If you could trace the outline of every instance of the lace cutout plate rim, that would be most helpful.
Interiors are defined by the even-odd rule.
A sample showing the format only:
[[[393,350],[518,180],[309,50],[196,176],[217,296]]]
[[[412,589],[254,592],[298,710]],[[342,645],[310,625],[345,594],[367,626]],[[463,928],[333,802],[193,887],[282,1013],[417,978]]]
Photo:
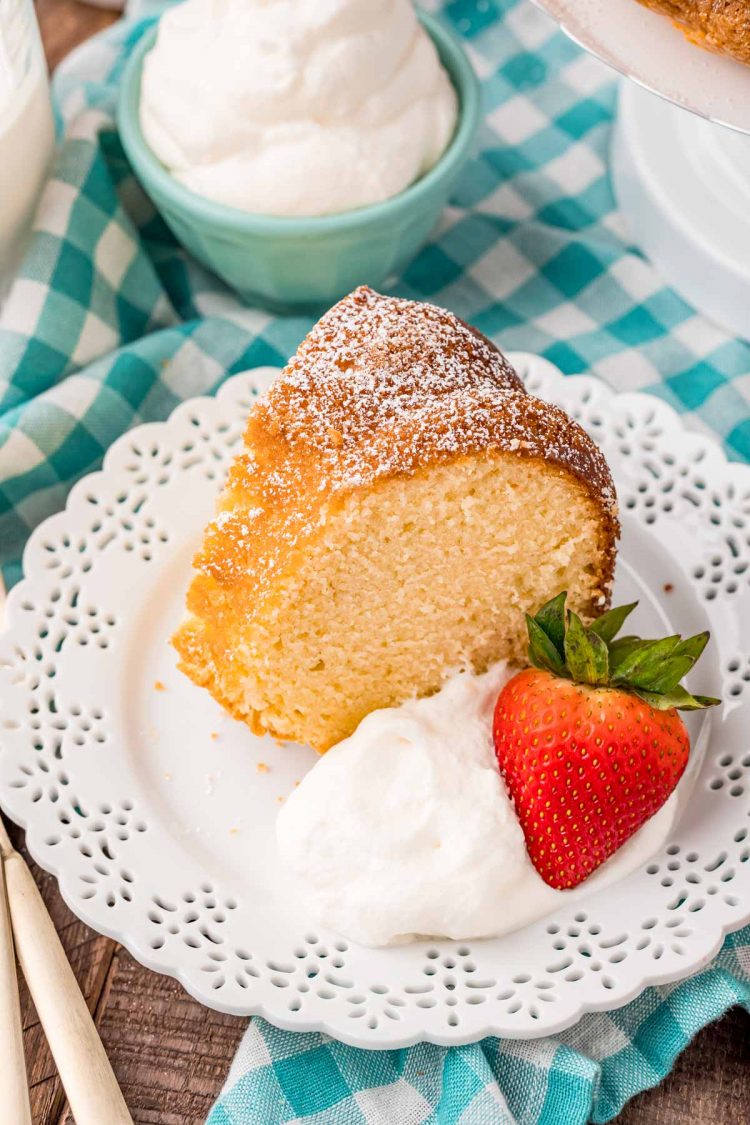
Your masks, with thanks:
[[[85,923],[123,943],[145,966],[176,976],[200,1002],[234,1014],[260,1014],[283,1028],[322,1031],[357,1047],[396,1048],[421,1040],[453,1045],[493,1035],[525,1039],[556,1033],[589,1012],[617,1008],[649,986],[675,981],[706,965],[727,934],[750,921],[750,652],[743,640],[750,630],[750,467],[728,462],[712,438],[686,430],[672,407],[649,395],[616,394],[592,376],[565,377],[545,360],[518,354],[510,357],[531,391],[566,408],[603,448],[617,483],[624,530],[617,582],[624,593],[640,596],[665,626],[672,620],[684,631],[711,627],[714,642],[694,689],[722,693],[722,711],[697,722],[689,795],[668,840],[647,863],[616,885],[570,895],[553,914],[503,938],[481,941],[421,940],[389,950],[367,950],[314,926],[305,917],[276,856],[273,824],[279,805],[315,759],[311,751],[253,737],[178,673],[167,639],[180,617],[190,561],[253,402],[277,372],[265,367],[231,377],[214,397],[186,401],[163,423],[143,425],[124,435],[107,454],[103,469],[76,484],[65,508],[32,533],[24,558],[25,579],[8,595],[7,627],[0,637],[0,804],[25,829],[33,858],[56,876],[66,901]]]

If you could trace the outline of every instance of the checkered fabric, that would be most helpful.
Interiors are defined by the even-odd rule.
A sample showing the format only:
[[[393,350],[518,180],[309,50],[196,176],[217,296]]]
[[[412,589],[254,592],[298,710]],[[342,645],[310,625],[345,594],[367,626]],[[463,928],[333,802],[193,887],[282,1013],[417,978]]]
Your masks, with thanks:
[[[488,1038],[476,1044],[447,1048],[422,1043],[407,1049],[375,1052],[351,1048],[320,1034],[282,1031],[257,1018],[250,1022],[223,1089],[206,1125],[537,1125],[581,1125],[612,1120],[631,1096],[657,1084],[669,1072],[677,1056],[699,1029],[737,1003],[750,1010],[750,930],[729,938],[721,953],[705,972],[680,984],[648,989],[635,1001],[615,1012],[586,1016],[573,1028],[551,1039],[516,1041]]]
[[[437,233],[400,279],[396,292],[445,304],[511,349],[527,349],[547,357],[567,372],[593,371],[618,388],[659,395],[688,416],[688,424],[715,432],[734,457],[750,456],[750,350],[695,314],[630,247],[612,201],[606,159],[617,87],[610,72],[578,49],[526,0],[446,0],[433,6],[463,35],[483,84],[486,115],[477,155],[467,167]],[[228,375],[254,365],[282,362],[309,328],[309,320],[243,308],[220,282],[182,252],[132,176],[113,125],[118,80],[125,58],[158,9],[143,0],[119,24],[69,57],[56,78],[56,92],[64,139],[36,218],[32,243],[0,318],[0,561],[9,584],[19,576],[21,550],[31,528],[62,505],[73,481],[99,465],[103,452],[121,432],[140,422],[163,418],[184,398],[214,390]],[[253,1020],[210,1120],[211,1125],[304,1121],[308,1125],[522,1122],[526,1125],[609,1120],[633,1094],[660,1081],[695,1031],[737,1002],[750,1009],[750,929],[730,938],[714,964],[692,981],[652,990],[616,1013],[590,1016],[562,1036],[534,1042],[497,1041],[450,1049],[426,1045],[390,1052],[360,1052],[317,1035],[290,1034]]]

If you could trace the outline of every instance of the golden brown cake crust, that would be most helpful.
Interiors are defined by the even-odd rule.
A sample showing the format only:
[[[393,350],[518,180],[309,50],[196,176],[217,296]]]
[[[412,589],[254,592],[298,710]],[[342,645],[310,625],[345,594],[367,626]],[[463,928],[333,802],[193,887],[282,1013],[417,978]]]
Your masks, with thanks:
[[[601,515],[600,588],[606,598],[613,578],[618,527],[615,490],[605,458],[583,429],[559,408],[530,396],[504,356],[482,335],[445,310],[359,289],[334,306],[314,327],[270,390],[250,411],[243,450],[233,464],[214,519],[194,563],[197,571],[187,596],[191,617],[174,637],[185,671],[234,711],[227,696],[239,691],[244,671],[228,638],[238,636],[249,619],[262,612],[266,599],[278,595],[278,579],[291,572],[328,518],[351,494],[396,477],[411,476],[434,465],[470,457],[517,456],[545,463],[573,476]]]
[[[338,303],[317,323],[265,397],[251,411],[245,437],[245,449],[232,466],[220,508],[230,509],[210,524],[203,547],[195,561],[196,568],[225,588],[251,583],[259,596],[305,530],[312,530],[315,513],[349,491],[367,487],[384,477],[413,473],[421,467],[464,456],[503,451],[551,462],[574,474],[597,503],[611,539],[609,573],[611,577],[617,531],[615,492],[606,459],[586,433],[559,408],[530,396],[507,360],[488,340],[447,311],[434,306],[380,295],[363,286]]]
[[[750,3],[746,0],[640,0],[644,5],[671,18],[697,44],[713,51],[730,55],[742,62],[750,65]]]

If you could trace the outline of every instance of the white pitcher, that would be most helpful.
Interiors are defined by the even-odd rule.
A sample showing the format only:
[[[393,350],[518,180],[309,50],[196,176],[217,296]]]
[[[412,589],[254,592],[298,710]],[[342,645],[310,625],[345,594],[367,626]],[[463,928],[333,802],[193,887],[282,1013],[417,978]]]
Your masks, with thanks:
[[[0,298],[10,282],[24,248],[36,204],[48,170],[54,147],[54,128],[46,66],[32,0],[0,0]]]

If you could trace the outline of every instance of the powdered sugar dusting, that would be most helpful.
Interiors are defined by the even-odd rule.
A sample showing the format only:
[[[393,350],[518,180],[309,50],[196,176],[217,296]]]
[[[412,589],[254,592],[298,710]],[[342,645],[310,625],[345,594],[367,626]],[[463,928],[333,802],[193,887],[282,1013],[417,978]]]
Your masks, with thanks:
[[[260,593],[284,556],[318,521],[328,498],[370,485],[381,477],[411,474],[423,467],[461,456],[508,453],[552,463],[573,472],[599,506],[612,544],[617,531],[615,494],[606,460],[587,434],[559,408],[529,395],[508,361],[490,341],[443,308],[377,294],[363,286],[338,303],[314,327],[265,397],[251,411],[244,450],[233,466],[218,518],[209,530],[198,565],[224,585],[251,574]]]
[[[523,384],[503,356],[490,342],[443,309],[379,295],[362,287],[331,309],[311,331],[269,395],[267,405],[269,419],[286,442],[315,448],[329,466],[328,483],[336,487],[358,487],[381,475],[410,470],[429,436],[430,448],[455,453],[461,452],[465,406],[472,399],[477,407],[496,405],[511,395],[525,395]]]
[[[264,421],[289,448],[314,448],[325,469],[320,486],[346,489],[364,486],[380,476],[409,472],[439,456],[467,454],[495,447],[556,460],[599,483],[608,505],[614,499],[608,469],[593,443],[562,411],[529,396],[511,365],[492,343],[449,312],[438,307],[380,295],[363,286],[331,309],[311,331],[259,409]]]

